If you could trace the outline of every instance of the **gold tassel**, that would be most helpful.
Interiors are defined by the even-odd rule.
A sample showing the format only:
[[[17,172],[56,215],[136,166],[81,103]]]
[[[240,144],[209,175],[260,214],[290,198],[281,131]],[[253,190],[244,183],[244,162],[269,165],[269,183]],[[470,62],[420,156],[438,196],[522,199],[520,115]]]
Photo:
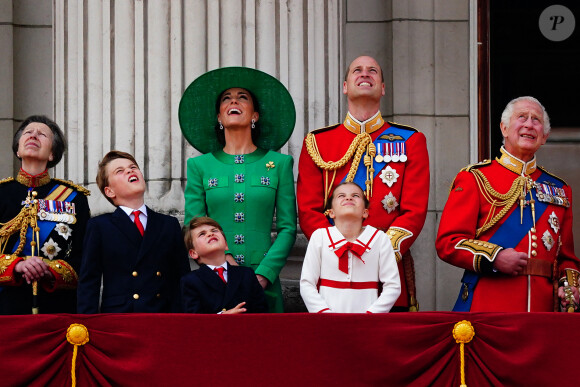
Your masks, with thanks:
[[[474,329],[470,322],[466,320],[464,320],[455,324],[452,332],[454,339],[457,341],[455,342],[460,344],[460,369],[461,383],[460,387],[467,387],[465,380],[465,369],[464,348],[464,344],[470,342],[473,338],[475,334]]]
[[[84,325],[80,324],[71,324],[67,330],[66,338],[68,342],[74,346],[72,359],[71,372],[72,386],[75,387],[76,385],[76,359],[79,346],[85,344],[89,342],[89,336],[88,329]]]

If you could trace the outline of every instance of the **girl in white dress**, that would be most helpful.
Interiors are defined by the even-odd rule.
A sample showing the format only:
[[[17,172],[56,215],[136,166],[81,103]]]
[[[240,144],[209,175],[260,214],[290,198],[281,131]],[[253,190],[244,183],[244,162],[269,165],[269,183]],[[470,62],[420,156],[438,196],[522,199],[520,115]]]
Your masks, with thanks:
[[[368,200],[359,186],[351,182],[346,182],[336,186],[329,204],[328,216],[334,220],[335,226],[316,230],[312,235],[306,253],[301,274],[300,287],[301,295],[309,312],[316,313],[388,313],[398,298],[401,290],[398,270],[395,255],[390,241],[385,233],[371,226],[362,226],[368,215]]]

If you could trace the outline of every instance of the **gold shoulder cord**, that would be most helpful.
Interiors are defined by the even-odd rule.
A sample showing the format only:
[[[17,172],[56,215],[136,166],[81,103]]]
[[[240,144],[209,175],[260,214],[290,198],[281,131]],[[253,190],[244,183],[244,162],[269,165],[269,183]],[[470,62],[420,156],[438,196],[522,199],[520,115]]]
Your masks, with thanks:
[[[369,134],[365,132],[359,134],[354,138],[346,152],[341,159],[335,162],[325,162],[322,158],[318,149],[315,137],[313,133],[308,134],[305,141],[308,153],[316,165],[325,171],[325,175],[324,179],[325,187],[324,207],[325,207],[333,185],[336,175],[336,171],[344,166],[352,157],[352,164],[346,179],[347,182],[352,182],[356,173],[362,156],[365,151],[367,152],[364,158],[364,163],[367,168],[366,191],[367,199],[372,195],[372,186],[374,170],[373,165],[373,159],[376,153],[376,149]],[[332,180],[329,182],[328,172],[333,171]]]
[[[492,187],[489,181],[483,173],[476,169],[469,170],[474,176],[478,186],[479,190],[486,200],[487,202],[491,204],[491,208],[488,214],[484,225],[476,231],[476,237],[479,237],[483,233],[495,225],[509,210],[525,191],[527,179],[523,176],[516,178],[507,193],[501,194]],[[494,216],[495,211],[499,207],[503,207],[499,212]]]
[[[4,253],[9,239],[15,233],[19,232],[20,236],[19,244],[16,250],[10,255],[18,256],[23,250],[26,239],[26,233],[29,226],[33,228],[33,239],[31,243],[33,250],[36,245],[35,236],[38,241],[38,232],[37,219],[36,192],[32,192],[32,197],[29,195],[26,200],[28,205],[25,205],[17,216],[11,220],[5,223],[0,223],[0,251]]]

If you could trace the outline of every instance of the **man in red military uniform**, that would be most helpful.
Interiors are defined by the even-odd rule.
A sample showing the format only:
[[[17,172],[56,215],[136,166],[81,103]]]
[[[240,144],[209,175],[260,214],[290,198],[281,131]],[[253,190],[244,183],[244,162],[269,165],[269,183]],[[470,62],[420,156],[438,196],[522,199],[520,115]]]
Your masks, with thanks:
[[[436,244],[439,257],[448,263],[465,269],[461,290],[454,311],[553,311],[558,309],[560,304],[570,311],[578,308],[578,281],[580,262],[574,252],[572,229],[571,189],[565,182],[537,166],[535,153],[545,143],[550,131],[549,117],[540,102],[531,97],[521,97],[511,101],[503,112],[500,126],[504,140],[500,158],[466,167],[457,176],[452,186],[440,223]]]
[[[300,226],[307,238],[318,228],[328,227],[330,222],[323,212],[334,188],[343,181],[354,181],[364,190],[370,201],[369,215],[365,223],[385,231],[390,237],[398,262],[401,284],[401,295],[395,304],[394,310],[418,310],[418,305],[415,294],[414,268],[409,249],[423,227],[426,215],[429,191],[429,162],[425,136],[413,128],[384,121],[379,110],[380,100],[385,93],[385,88],[382,71],[375,59],[362,55],[350,64],[343,85],[343,93],[347,96],[348,113],[343,123],[313,131],[306,136],[299,161],[299,172],[297,186],[297,196]]]

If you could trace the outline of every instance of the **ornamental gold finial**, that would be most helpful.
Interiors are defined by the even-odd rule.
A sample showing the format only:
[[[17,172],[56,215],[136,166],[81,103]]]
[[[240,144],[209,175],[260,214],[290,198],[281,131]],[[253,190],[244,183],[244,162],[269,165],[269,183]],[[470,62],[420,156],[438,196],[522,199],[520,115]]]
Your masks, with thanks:
[[[471,323],[467,320],[463,320],[455,324],[455,325],[452,331],[453,336],[456,342],[460,344],[460,363],[461,387],[466,387],[465,376],[465,368],[464,349],[464,345],[472,340],[475,335],[474,329]]]
[[[72,386],[75,387],[76,385],[76,359],[79,346],[83,345],[89,342],[89,335],[88,330],[85,326],[81,324],[77,324],[73,323],[68,327],[66,337],[68,342],[74,346],[72,359],[71,372]]]
[[[67,330],[66,338],[69,343],[75,345],[83,345],[89,342],[89,336],[88,329],[84,325],[80,324],[71,324]]]

